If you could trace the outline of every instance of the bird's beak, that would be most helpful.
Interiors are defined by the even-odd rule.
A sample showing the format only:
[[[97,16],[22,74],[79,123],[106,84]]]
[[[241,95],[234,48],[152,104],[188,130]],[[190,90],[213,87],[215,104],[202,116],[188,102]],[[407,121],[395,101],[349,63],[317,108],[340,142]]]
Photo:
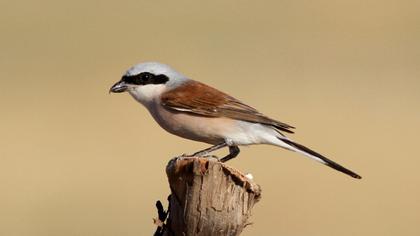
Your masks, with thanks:
[[[110,88],[109,93],[121,93],[126,91],[128,87],[125,83],[124,81],[119,81]]]

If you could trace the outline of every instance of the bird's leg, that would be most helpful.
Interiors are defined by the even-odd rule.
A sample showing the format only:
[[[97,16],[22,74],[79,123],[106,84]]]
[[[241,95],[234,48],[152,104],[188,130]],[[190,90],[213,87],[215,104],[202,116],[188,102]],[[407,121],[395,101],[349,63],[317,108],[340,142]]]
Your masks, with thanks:
[[[227,161],[232,159],[234,158],[239,154],[240,150],[238,146],[229,146],[229,154],[221,159],[220,161],[223,162],[227,162]]]
[[[203,150],[197,152],[190,156],[204,156],[211,152],[212,152],[227,146],[226,142],[225,142],[215,145]]]
[[[196,156],[205,156],[210,153],[217,150],[225,147],[229,145],[225,142],[218,144],[210,147],[206,149],[199,151],[191,155],[184,155],[193,157]],[[221,159],[219,160],[222,162],[226,162],[234,158],[239,154],[240,150],[238,146],[229,146],[229,154],[224,157]]]

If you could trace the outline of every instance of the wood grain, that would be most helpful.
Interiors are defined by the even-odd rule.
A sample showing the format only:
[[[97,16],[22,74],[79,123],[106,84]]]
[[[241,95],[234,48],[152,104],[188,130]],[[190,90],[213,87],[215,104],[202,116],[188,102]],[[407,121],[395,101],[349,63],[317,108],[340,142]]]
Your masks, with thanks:
[[[166,229],[163,235],[197,235],[201,236],[210,235],[216,236],[221,235],[239,235],[247,224],[253,207],[261,198],[261,188],[250,179],[240,172],[224,164],[213,158],[193,157],[181,157],[172,159],[168,164],[166,170],[172,194],[170,198],[169,217],[166,223]]]

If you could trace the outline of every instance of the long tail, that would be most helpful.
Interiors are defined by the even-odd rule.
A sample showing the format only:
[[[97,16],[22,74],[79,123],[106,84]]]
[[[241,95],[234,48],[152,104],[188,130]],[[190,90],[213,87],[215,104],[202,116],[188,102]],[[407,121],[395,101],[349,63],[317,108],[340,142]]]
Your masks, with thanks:
[[[280,145],[283,147],[290,150],[295,151],[304,155],[319,162],[332,168],[336,170],[346,174],[352,177],[357,179],[361,179],[362,177],[361,176],[346,168],[333,161],[318,153],[302,145],[292,141],[284,137],[278,137],[278,139],[286,144],[287,145]]]

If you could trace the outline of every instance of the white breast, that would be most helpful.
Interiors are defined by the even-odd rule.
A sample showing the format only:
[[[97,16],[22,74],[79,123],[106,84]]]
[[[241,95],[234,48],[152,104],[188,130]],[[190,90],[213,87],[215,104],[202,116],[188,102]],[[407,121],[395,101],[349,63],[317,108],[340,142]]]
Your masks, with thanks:
[[[229,118],[212,118],[192,115],[184,112],[176,112],[170,111],[161,106],[158,100],[152,102],[147,104],[146,106],[153,117],[161,127],[170,133],[185,138],[197,141],[213,144],[218,144],[227,141],[235,145],[245,145],[265,143],[270,143],[276,138],[277,132],[270,127],[264,125],[241,121],[233,120]]]

